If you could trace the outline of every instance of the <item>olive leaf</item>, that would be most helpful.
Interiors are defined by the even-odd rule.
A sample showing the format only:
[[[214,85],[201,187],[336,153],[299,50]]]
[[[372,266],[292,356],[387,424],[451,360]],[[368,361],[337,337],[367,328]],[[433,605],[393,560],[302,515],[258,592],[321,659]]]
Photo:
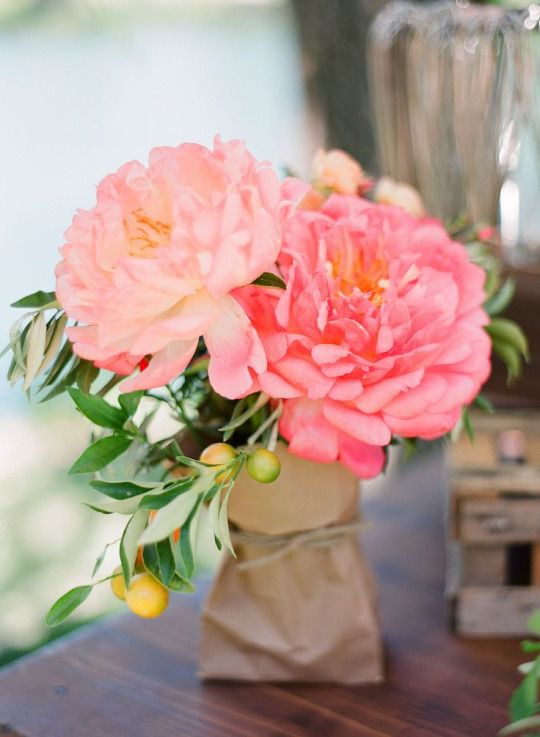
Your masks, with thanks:
[[[86,394],[89,394],[92,385],[99,374],[99,368],[89,361],[80,362],[76,375],[76,383],[80,390]]]
[[[53,317],[50,322],[51,329],[50,336],[48,336],[47,346],[43,358],[42,362],[39,368],[38,375],[44,373],[49,366],[54,360],[59,353],[60,346],[64,337],[64,333],[68,318],[66,314],[60,314],[62,315]]]
[[[26,369],[23,387],[24,391],[28,390],[36,377],[44,358],[46,343],[46,320],[43,312],[39,312],[35,319],[32,322],[27,338]]]

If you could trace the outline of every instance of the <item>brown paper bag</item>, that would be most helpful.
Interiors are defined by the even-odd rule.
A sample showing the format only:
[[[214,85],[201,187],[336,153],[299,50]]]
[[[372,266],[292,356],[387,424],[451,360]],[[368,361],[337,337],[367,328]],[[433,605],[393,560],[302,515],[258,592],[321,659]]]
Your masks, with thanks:
[[[352,684],[381,682],[383,678],[382,653],[373,581],[352,529],[331,538],[330,531],[322,531],[323,540],[308,541],[291,534],[331,526],[355,523],[358,505],[357,479],[339,464],[320,464],[299,459],[282,448],[277,450],[283,464],[279,480],[267,486],[255,482],[244,472],[231,493],[229,518],[245,534],[235,546],[237,561],[230,554],[224,557],[203,610],[200,674],[205,679],[233,679],[253,681],[322,681]],[[289,536],[289,546],[264,544],[260,534]]]

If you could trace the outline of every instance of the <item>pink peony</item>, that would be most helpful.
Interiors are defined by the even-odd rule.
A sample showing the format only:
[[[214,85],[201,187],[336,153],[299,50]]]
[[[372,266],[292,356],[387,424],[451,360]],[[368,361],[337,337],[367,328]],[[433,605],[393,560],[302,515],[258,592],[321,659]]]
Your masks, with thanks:
[[[252,288],[240,290],[242,300],[264,344],[268,364],[254,387],[285,400],[279,428],[293,453],[318,461],[341,461],[361,477],[375,476],[384,464],[384,448],[394,435],[432,439],[449,431],[459,419],[462,406],[472,401],[490,372],[490,339],[482,327],[489,321],[482,308],[484,271],[469,261],[464,246],[451,240],[439,222],[416,220],[398,207],[374,204],[360,198],[334,195],[316,213],[298,209],[285,224],[284,244],[279,263],[288,285],[282,294],[261,293]]]
[[[63,261],[57,266],[57,297],[68,315],[81,324],[67,331],[76,353],[100,366],[127,376],[138,366],[145,369],[122,385],[124,391],[162,386],[183,372],[203,335],[211,357],[209,370],[212,387],[225,396],[240,396],[252,386],[252,373],[266,370],[266,358],[259,338],[231,291],[250,283],[263,272],[273,268],[281,243],[279,220],[280,192],[276,175],[267,163],[258,163],[240,141],[222,143],[217,137],[212,151],[198,144],[184,144],[174,148],[157,148],[150,152],[148,168],[136,161],[123,165],[117,173],[107,176],[97,188],[97,204],[91,211],[78,211],[61,250]],[[142,359],[152,356],[146,368]]]

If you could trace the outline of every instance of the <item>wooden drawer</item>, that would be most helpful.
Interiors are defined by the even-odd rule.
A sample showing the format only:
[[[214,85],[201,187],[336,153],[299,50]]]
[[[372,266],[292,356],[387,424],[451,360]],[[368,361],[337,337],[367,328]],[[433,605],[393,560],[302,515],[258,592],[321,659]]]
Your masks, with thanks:
[[[470,498],[461,500],[459,507],[459,537],[466,542],[532,542],[540,540],[540,499],[511,499],[499,498],[485,499]]]
[[[527,634],[526,623],[531,614],[540,607],[540,587],[495,587],[469,586],[461,589],[455,603],[455,628],[458,633],[467,636],[522,636]]]

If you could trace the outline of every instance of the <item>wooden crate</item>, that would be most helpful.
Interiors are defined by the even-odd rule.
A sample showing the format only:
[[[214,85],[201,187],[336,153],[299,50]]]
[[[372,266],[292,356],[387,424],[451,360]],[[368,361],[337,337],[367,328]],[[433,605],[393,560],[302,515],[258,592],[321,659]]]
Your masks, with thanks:
[[[448,554],[447,559],[447,592],[451,605],[452,623],[459,634],[471,636],[513,636],[526,634],[526,622],[532,611],[540,607],[540,413],[499,411],[495,416],[479,414],[472,417],[476,435],[474,443],[464,436],[449,451],[450,478],[447,517]],[[501,452],[514,457],[502,461]]]

